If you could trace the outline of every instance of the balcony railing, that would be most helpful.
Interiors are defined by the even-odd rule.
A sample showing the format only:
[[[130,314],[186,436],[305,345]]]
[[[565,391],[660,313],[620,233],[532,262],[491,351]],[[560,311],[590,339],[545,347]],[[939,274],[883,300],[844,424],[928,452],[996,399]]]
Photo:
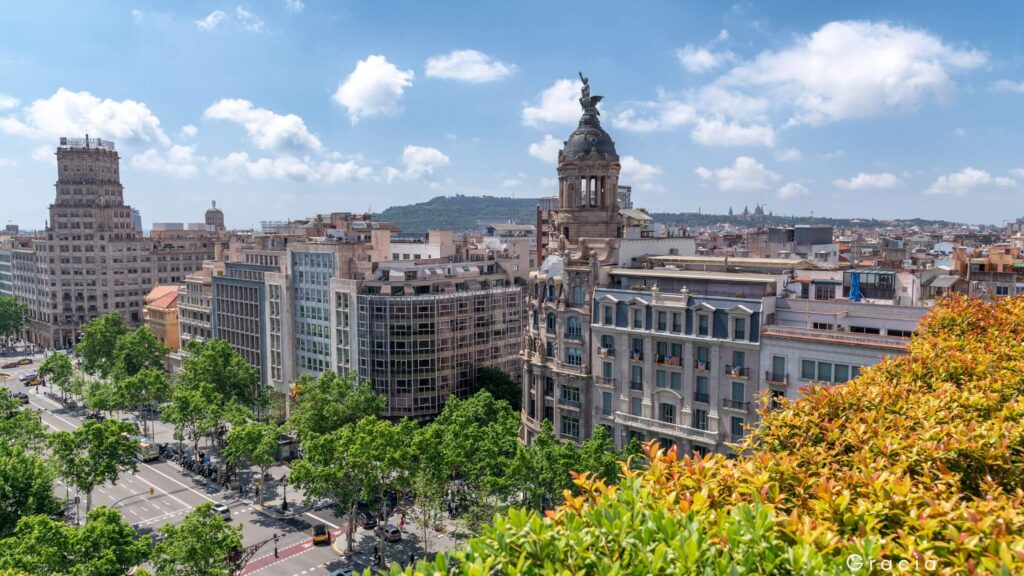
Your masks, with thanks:
[[[680,366],[681,362],[681,358],[679,356],[667,355],[656,355],[655,362],[658,364],[674,366]]]
[[[708,371],[710,363],[709,361],[695,360],[694,363],[694,367],[697,371],[704,372]]]
[[[616,420],[650,430],[658,431],[699,441],[715,441],[717,438],[717,432],[707,430],[703,430],[684,425],[664,422],[654,419],[637,416],[622,412],[616,412],[615,415]]]
[[[582,341],[583,337],[581,332],[564,332],[563,338],[567,340]]]
[[[774,373],[771,371],[766,371],[764,379],[766,383],[788,385],[790,382],[788,373]]]
[[[615,357],[615,352],[614,348],[610,347],[598,347],[598,355],[602,357]]]
[[[747,402],[735,400],[728,398],[723,398],[722,403],[723,407],[738,410],[747,411],[749,407],[749,403]]]
[[[632,390],[638,390],[642,391],[644,387],[642,382],[635,381],[631,381],[630,386]]]
[[[642,361],[644,357],[643,352],[633,351],[630,353],[630,357],[632,361]]]
[[[709,394],[702,392],[694,392],[693,397],[694,401],[702,402],[707,403],[709,402]]]
[[[560,397],[558,400],[558,405],[562,406],[579,409],[580,407],[580,400],[574,400],[566,398]]]
[[[736,366],[732,366],[726,365],[724,368],[724,374],[733,377],[749,378],[749,367]]]
[[[595,382],[599,385],[615,387],[617,383],[617,379],[613,378],[608,378],[600,376],[595,376]]]

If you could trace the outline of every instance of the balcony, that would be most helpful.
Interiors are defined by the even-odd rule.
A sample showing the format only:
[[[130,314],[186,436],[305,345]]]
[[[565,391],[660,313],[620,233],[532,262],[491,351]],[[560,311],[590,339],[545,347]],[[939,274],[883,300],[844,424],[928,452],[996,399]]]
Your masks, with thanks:
[[[654,419],[637,416],[622,412],[616,412],[615,417],[617,421],[625,423],[652,431],[662,432],[681,437],[693,440],[715,442],[717,438],[717,432],[706,430],[702,430],[684,425],[664,422]]]
[[[574,400],[566,398],[560,397],[558,400],[558,405],[563,407],[567,407],[576,409],[580,408],[580,400]]]
[[[693,400],[698,402],[709,403],[709,394],[704,392],[694,392],[693,396]]]
[[[707,372],[709,369],[710,362],[702,360],[694,360],[694,366],[695,370],[699,372]]]
[[[562,335],[565,340],[582,341],[583,337],[581,332],[567,332]]]
[[[774,373],[770,371],[766,371],[764,378],[765,382],[769,384],[786,385],[790,384],[788,373]]]
[[[749,367],[736,366],[732,366],[726,365],[724,368],[724,374],[731,377],[748,378],[749,376]]]
[[[608,378],[600,376],[595,376],[595,383],[600,386],[608,386],[613,388],[617,386],[617,379],[613,378]]]
[[[598,347],[598,355],[602,357],[615,357],[615,352],[614,348],[610,347]]]
[[[679,356],[667,355],[663,356],[658,354],[655,358],[655,362],[658,364],[673,366],[681,366],[681,359]]]
[[[643,352],[633,351],[632,351],[630,355],[631,360],[634,361],[638,362],[643,361],[644,357]]]
[[[644,387],[643,382],[634,381],[630,381],[630,386],[631,390],[643,391]]]
[[[722,398],[722,404],[724,408],[727,408],[746,412],[749,408],[749,402],[740,401],[727,398]]]
[[[730,436],[730,441],[733,443],[738,443],[742,442],[744,437],[745,437],[745,434],[741,433],[737,434],[738,433],[732,433]]]

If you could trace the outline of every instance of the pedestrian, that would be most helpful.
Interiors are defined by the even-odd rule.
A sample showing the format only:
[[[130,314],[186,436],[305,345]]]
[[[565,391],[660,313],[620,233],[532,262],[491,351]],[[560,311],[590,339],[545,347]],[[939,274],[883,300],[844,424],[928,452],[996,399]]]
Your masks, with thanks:
[[[403,512],[401,515],[399,525],[400,531],[404,532],[406,523],[405,513]]]
[[[414,552],[410,552],[409,557],[409,566],[411,567],[414,565],[415,561],[415,554]]]

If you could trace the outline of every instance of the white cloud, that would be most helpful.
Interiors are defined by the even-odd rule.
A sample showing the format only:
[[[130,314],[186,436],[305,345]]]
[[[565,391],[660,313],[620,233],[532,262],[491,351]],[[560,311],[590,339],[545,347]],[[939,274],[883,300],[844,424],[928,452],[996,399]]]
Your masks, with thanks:
[[[321,162],[318,167],[319,172],[326,181],[331,183],[343,181],[366,180],[372,176],[372,170],[370,167],[361,165],[352,160],[348,160],[344,162]]]
[[[783,162],[794,161],[800,160],[802,156],[801,152],[795,148],[788,148],[776,150],[775,155],[776,160]]]
[[[557,164],[558,154],[563,146],[563,142],[550,134],[546,134],[542,141],[529,144],[528,153],[532,156],[542,161],[553,165]]]
[[[691,105],[678,100],[664,98],[658,101],[634,103],[621,111],[612,121],[613,127],[636,133],[646,133],[661,130],[669,130],[681,126],[691,124],[697,120],[696,109]],[[637,108],[647,111],[642,114],[637,113]]]
[[[310,158],[287,155],[273,158],[261,158],[251,159],[246,152],[234,152],[225,157],[214,159],[211,163],[210,172],[226,180],[233,180],[245,178],[255,180],[290,180],[302,182],[324,181],[330,183],[370,179],[373,170],[350,159],[343,162],[326,161],[314,162]]]
[[[182,127],[179,132],[180,137],[186,139],[194,138],[198,131],[197,127],[191,124],[189,124]]]
[[[305,7],[304,1],[300,0],[285,0],[285,5],[288,12],[294,13],[298,13],[303,11]]]
[[[32,160],[48,162],[56,166],[55,150],[55,146],[47,145],[41,145],[34,148],[31,154]]]
[[[242,99],[220,99],[204,111],[204,117],[209,119],[224,120],[244,126],[250,138],[257,147],[263,149],[319,150],[322,146],[320,140],[309,131],[302,118],[294,114],[281,115],[267,109],[254,107],[250,101]]]
[[[72,92],[60,87],[51,98],[36,100],[22,109],[23,119],[11,117],[0,117],[0,129],[7,133],[39,139],[54,139],[64,136],[82,136],[87,133],[91,136],[134,144],[141,143],[158,143],[169,146],[170,142],[160,126],[160,121],[144,103],[132,100],[117,101],[108,99],[100,99],[87,92]]]
[[[508,178],[510,179],[505,179],[501,182],[500,187],[504,189],[507,189],[519,187],[522,183],[520,180],[513,178]]]
[[[134,22],[138,23],[144,21],[144,13],[140,10],[134,9],[130,11]]]
[[[961,171],[940,176],[925,192],[926,194],[963,196],[973,190],[980,188],[1014,188],[1018,185],[1013,179],[1005,177],[994,177],[986,171],[968,167]]]
[[[955,129],[954,128],[953,135],[959,138],[961,138],[967,136],[968,132],[965,128],[960,127]]]
[[[538,104],[524,107],[522,115],[523,123],[530,126],[537,126],[544,123],[569,124],[577,122],[581,115],[581,109],[578,101],[582,84],[579,80],[560,79],[540,94]]]
[[[811,192],[804,186],[797,182],[788,182],[778,189],[777,196],[781,199],[786,200],[807,195]]]
[[[17,107],[20,101],[18,99],[3,93],[0,93],[0,110],[4,110],[11,109]]]
[[[772,104],[765,98],[757,96],[751,96],[735,90],[727,89],[721,86],[712,84],[701,88],[696,94],[694,100],[695,104],[703,114],[728,117],[739,120],[756,121],[765,121]]]
[[[139,170],[164,174],[180,178],[189,178],[195,176],[198,172],[193,146],[173,145],[164,155],[155,148],[151,148],[133,157],[131,162],[133,167]]]
[[[903,185],[902,181],[894,175],[886,172],[882,173],[866,173],[862,172],[851,178],[847,179],[837,179],[833,182],[836,187],[849,190],[880,189],[891,189],[899,187]]]
[[[627,155],[620,158],[621,169],[620,176],[620,182],[631,185],[638,190],[662,191],[661,187],[653,182],[653,180],[664,173],[659,167],[641,162],[633,156]]]
[[[213,30],[215,28],[225,19],[226,13],[220,10],[216,10],[212,12],[204,19],[195,21],[196,25],[200,28],[207,31]]]
[[[821,158],[826,160],[830,160],[846,156],[846,152],[843,150],[836,150],[834,151],[828,152],[821,154]]]
[[[448,54],[435,56],[427,60],[425,76],[456,80],[472,83],[484,83],[502,79],[514,73],[517,66],[493,60],[487,54],[474,50],[457,50]]]
[[[5,158],[0,157],[0,167],[12,167],[17,165],[18,163],[15,159]]]
[[[386,171],[386,180],[390,183],[397,179],[412,180],[425,176],[432,176],[435,169],[450,164],[450,158],[435,148],[409,145],[404,148],[402,157],[403,169],[389,167]]]
[[[699,167],[694,171],[702,180],[715,183],[718,189],[724,191],[736,190],[741,191],[757,190],[767,188],[774,182],[780,179],[779,175],[767,169],[755,159],[747,156],[741,156],[736,158],[733,166],[711,170],[704,167]]]
[[[1024,179],[1024,169],[1014,169],[1009,172],[1014,176],[1014,177]]]
[[[1002,92],[1021,94],[1024,94],[1024,81],[1014,81],[1005,79],[1001,79],[992,83],[990,87],[993,91]]]
[[[769,96],[778,107],[792,109],[791,124],[819,124],[851,118],[886,115],[894,111],[914,109],[929,96],[945,99],[955,90],[950,74],[956,71],[976,68],[988,61],[985,53],[974,49],[952,47],[928,32],[891,24],[860,21],[829,22],[810,36],[800,37],[792,47],[776,52],[766,51],[750,62],[737,65],[717,81],[721,85],[738,88]]]
[[[718,120],[699,119],[696,125],[691,132],[691,138],[697,143],[707,146],[763,146],[770,147],[774,146],[774,131],[770,125],[751,125],[745,126],[732,122],[725,122]]]
[[[372,55],[358,62],[353,72],[339,86],[333,98],[337,102],[347,108],[350,121],[354,124],[365,118],[381,114],[397,114],[401,109],[397,103],[407,87],[411,87],[414,74],[412,70],[401,71],[381,55]]]
[[[253,13],[245,9],[240,6],[236,6],[235,11],[236,18],[243,28],[251,32],[259,32],[263,30],[264,25],[264,21]]]
[[[706,48],[688,44],[675,52],[680,62],[689,72],[698,74],[707,72],[723,65],[728,62],[734,61],[737,57],[731,51],[713,52]]]

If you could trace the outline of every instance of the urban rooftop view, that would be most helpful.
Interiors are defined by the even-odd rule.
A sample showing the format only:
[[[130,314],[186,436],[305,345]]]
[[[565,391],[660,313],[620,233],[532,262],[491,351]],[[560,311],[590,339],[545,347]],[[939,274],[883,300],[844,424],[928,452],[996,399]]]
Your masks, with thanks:
[[[933,2],[841,4],[530,2],[515,5],[287,1],[188,2],[35,3],[9,6],[0,20],[0,547],[0,576],[470,574],[1021,574],[1024,562],[1024,164],[1019,157],[1024,68],[1018,33],[1024,6]]]

